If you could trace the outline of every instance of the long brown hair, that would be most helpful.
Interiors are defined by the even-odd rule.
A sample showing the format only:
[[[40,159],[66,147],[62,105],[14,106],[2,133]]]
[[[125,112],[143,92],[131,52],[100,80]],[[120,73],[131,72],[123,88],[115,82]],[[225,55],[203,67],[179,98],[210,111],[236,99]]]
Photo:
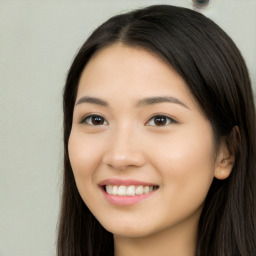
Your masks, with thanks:
[[[121,42],[126,45],[146,48],[164,59],[181,75],[212,125],[217,143],[223,138],[235,152],[235,163],[230,177],[224,180],[214,179],[206,199],[199,223],[196,256],[252,256],[256,246],[256,132],[255,109],[251,84],[245,63],[238,49],[228,35],[212,21],[201,14],[188,9],[166,5],[157,5],[113,17],[97,28],[83,45],[73,61],[68,74],[64,91],[63,105],[64,115],[64,169],[62,199],[57,246],[58,256],[84,256],[113,255],[113,236],[103,228],[91,213],[81,198],[76,186],[68,155],[68,142],[72,124],[72,119],[79,78],[85,66],[95,52],[106,46],[117,42]],[[235,126],[239,128],[240,138],[234,138],[233,133]]]

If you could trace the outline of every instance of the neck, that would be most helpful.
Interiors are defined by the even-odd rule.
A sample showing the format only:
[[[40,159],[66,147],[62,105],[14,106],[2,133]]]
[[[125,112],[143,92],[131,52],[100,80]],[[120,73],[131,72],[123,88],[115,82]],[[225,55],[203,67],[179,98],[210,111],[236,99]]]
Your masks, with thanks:
[[[115,256],[138,256],[145,255],[149,256],[162,255],[170,255],[189,256],[193,256],[195,255],[197,235],[197,230],[199,218],[198,217],[197,221],[188,220],[175,226],[146,236],[140,237],[127,237],[116,235],[114,235],[114,242]]]

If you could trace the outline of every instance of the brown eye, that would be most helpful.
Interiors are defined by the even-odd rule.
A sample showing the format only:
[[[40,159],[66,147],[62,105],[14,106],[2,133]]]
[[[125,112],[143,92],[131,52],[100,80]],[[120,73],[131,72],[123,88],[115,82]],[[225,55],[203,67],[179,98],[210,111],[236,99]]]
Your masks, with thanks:
[[[82,123],[86,123],[84,124],[95,126],[106,125],[107,123],[107,122],[102,116],[98,115],[91,115],[87,116],[84,118],[83,119],[81,122]]]
[[[154,121],[157,126],[161,126],[166,125],[167,121],[167,118],[163,116],[157,116],[159,117],[155,117],[154,120]]]
[[[172,123],[176,123],[178,122],[173,119],[167,116],[163,115],[155,115],[157,116],[153,116],[148,122],[147,125],[154,126],[165,126]]]

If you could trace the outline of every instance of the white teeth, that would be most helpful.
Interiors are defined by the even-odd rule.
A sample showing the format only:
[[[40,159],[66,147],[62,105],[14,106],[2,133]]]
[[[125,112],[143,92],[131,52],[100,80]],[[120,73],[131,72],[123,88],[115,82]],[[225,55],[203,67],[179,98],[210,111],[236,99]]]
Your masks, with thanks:
[[[149,193],[149,186],[145,186],[144,189],[144,193]]]
[[[106,191],[108,194],[112,194],[113,188],[112,186],[106,186]]]
[[[135,194],[135,186],[131,185],[133,186],[128,186],[127,189],[126,194],[130,196],[134,196]]]
[[[158,188],[157,186],[144,186],[140,185],[136,187],[135,185],[126,186],[122,185],[119,186],[115,185],[106,185],[105,188],[106,192],[111,195],[128,196],[133,196],[145,194],[149,193]]]
[[[114,185],[116,186],[113,186],[112,193],[113,195],[117,195],[118,193],[118,186]]]
[[[136,189],[136,195],[142,195],[144,191],[143,186],[138,186]]]
[[[120,186],[119,185],[118,191],[118,195],[122,196],[126,195],[126,189],[127,191],[126,186],[122,186],[124,185]]]

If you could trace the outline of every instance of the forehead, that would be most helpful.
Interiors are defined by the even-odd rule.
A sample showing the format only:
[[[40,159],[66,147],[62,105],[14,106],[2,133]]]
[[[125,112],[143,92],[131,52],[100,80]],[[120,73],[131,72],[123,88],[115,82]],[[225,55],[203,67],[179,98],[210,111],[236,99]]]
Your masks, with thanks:
[[[119,98],[125,93],[127,97],[134,94],[138,96],[145,96],[149,97],[164,94],[181,98],[185,101],[190,101],[190,104],[197,105],[195,100],[189,91],[188,87],[184,80],[172,67],[172,66],[154,53],[139,47],[133,47],[120,44],[114,44],[100,50],[94,54],[83,70],[79,83],[78,92],[78,97],[84,94],[96,94],[100,97],[105,97],[111,94]]]

